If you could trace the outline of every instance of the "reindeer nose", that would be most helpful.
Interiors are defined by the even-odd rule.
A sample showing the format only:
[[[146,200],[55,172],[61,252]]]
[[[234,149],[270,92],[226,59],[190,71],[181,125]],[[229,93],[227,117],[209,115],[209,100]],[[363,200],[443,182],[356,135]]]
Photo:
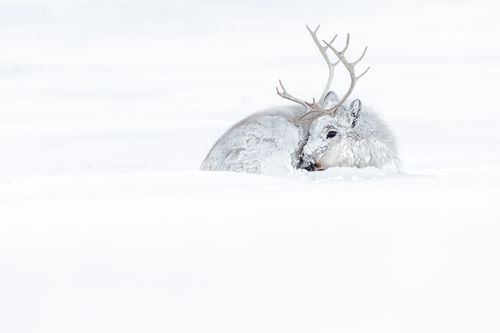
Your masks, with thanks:
[[[304,165],[303,168],[304,169],[308,171],[313,171],[314,169],[314,164],[312,163],[308,163]]]
[[[301,155],[299,162],[299,168],[304,169],[308,171],[313,171],[315,167],[315,164],[312,162],[308,161],[304,161],[303,157]]]

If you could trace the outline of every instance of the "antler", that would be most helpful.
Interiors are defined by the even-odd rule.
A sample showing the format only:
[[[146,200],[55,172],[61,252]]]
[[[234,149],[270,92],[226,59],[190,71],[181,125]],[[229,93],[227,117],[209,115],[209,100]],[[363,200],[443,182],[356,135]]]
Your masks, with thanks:
[[[351,81],[349,89],[346,93],[339,101],[335,106],[325,111],[328,112],[335,112],[346,100],[349,96],[353,90],[358,79],[365,75],[371,67],[368,67],[364,72],[357,76],[356,75],[354,66],[362,60],[365,55],[367,50],[367,46],[366,45],[360,57],[356,61],[352,62],[347,61],[345,57],[345,53],[348,48],[350,39],[350,35],[348,33],[344,50],[340,51],[336,50],[332,45],[324,40],[322,41],[325,43],[326,47],[330,48],[343,64],[345,66],[349,73]]]
[[[302,105],[306,107],[306,108],[310,108],[312,105],[312,104],[307,102],[307,101],[300,99],[297,98],[289,94],[286,90],[281,80],[279,80],[279,84],[282,90],[281,92],[278,87],[276,87],[276,91],[278,95],[284,98]],[[313,100],[313,105],[314,103],[314,98]]]
[[[349,47],[350,37],[349,33],[347,36],[346,43],[342,51],[338,51],[331,45],[336,39],[337,35],[334,36],[330,42],[322,41],[326,45],[322,45],[317,36],[317,32],[320,28],[319,24],[313,32],[306,24],[306,26],[321,54],[327,63],[329,70],[329,75],[326,85],[318,103],[313,97],[312,103],[297,98],[289,94],[284,87],[283,83],[279,79],[279,84],[282,90],[281,92],[277,86],[276,89],[277,93],[282,97],[305,106],[309,110],[298,119],[302,119],[313,113],[325,114],[329,113],[333,115],[346,100],[352,92],[357,81],[360,78],[371,68],[369,67],[362,73],[356,77],[354,66],[362,60],[367,50],[366,46],[360,57],[355,62],[349,62],[345,57],[345,53]],[[345,66],[349,73],[351,81],[350,87],[347,92],[339,101],[335,106],[327,109],[323,107],[327,93],[328,93],[333,80],[335,67],[341,62]],[[339,60],[335,63],[331,61],[327,53],[327,49],[331,49]]]
[[[327,82],[323,92],[319,100],[319,103],[316,102],[314,98],[312,104],[306,101],[295,97],[287,93],[286,89],[284,87],[283,83],[279,79],[279,84],[282,90],[281,93],[276,86],[276,90],[279,95],[284,98],[300,104],[313,111],[319,112],[323,110],[322,106],[324,103],[325,98],[330,89],[331,84],[333,80],[335,66],[341,61],[339,60],[333,63],[330,59],[327,53],[329,46],[327,45],[322,45],[317,36],[317,32],[321,26],[319,24],[313,32],[307,24],[306,26],[321,54],[325,60],[328,66],[329,70],[329,74]],[[335,35],[330,42],[330,44],[334,42],[338,35]]]
[[[326,96],[329,91],[333,80],[335,66],[341,61],[339,60],[334,63],[331,61],[327,53],[328,45],[323,46],[318,39],[317,34],[318,29],[319,30],[320,26],[319,24],[313,32],[307,24],[306,26],[312,38],[326,62],[328,66],[329,70],[329,74],[327,82],[323,92],[319,100],[320,103],[323,104]],[[329,44],[333,43],[337,37],[337,34],[332,39]]]

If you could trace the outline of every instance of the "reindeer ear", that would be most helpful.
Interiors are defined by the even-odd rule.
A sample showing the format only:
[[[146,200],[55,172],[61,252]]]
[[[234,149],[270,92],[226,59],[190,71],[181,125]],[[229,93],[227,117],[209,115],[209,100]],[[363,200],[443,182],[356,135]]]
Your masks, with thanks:
[[[361,102],[358,98],[351,103],[349,111],[350,115],[352,118],[352,122],[351,126],[354,127],[356,126],[358,119],[361,113],[361,109],[362,107]]]
[[[334,91],[329,91],[325,97],[325,99],[323,103],[323,107],[328,108],[333,107],[339,100],[338,96],[337,95]]]

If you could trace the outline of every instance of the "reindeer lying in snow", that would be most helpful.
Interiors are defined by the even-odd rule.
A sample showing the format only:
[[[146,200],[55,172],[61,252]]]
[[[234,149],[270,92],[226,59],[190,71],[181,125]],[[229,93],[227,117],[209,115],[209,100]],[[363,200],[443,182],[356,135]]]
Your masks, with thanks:
[[[340,51],[332,46],[337,36],[330,41],[321,43],[317,36],[318,27],[313,31],[307,27],[312,38],[329,67],[329,76],[324,90],[317,103],[314,98],[312,103],[294,97],[287,92],[280,80],[280,89],[276,88],[278,95],[299,104],[269,109],[252,115],[232,126],[213,146],[201,166],[201,170],[222,170],[253,173],[275,174],[298,168],[310,171],[321,170],[331,167],[365,167],[372,166],[380,168],[388,166],[398,168],[399,163],[394,136],[389,129],[375,113],[365,110],[361,113],[361,101],[357,99],[345,105],[347,99],[353,90],[357,81],[368,71],[369,67],[359,75],[356,75],[354,66],[360,62],[366,53],[367,47],[355,62],[350,62],[344,57],[349,45],[349,33],[344,48]],[[350,88],[340,100],[330,88],[333,80],[335,67],[340,63],[346,67],[350,77]],[[327,50],[331,50],[338,60],[332,63]]]

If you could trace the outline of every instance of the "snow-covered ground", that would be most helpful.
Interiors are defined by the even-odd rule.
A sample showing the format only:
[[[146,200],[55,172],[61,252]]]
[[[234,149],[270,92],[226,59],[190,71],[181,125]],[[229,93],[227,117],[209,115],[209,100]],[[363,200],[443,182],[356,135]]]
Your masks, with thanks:
[[[500,9],[494,1],[398,2],[274,1],[123,1],[0,0],[0,332],[500,332],[500,102]],[[233,123],[256,110],[284,103],[274,92],[278,77],[285,81],[290,91],[305,98],[319,95],[326,77],[325,66],[304,27],[322,22],[321,35],[351,32],[353,56],[366,44],[370,45],[365,64],[373,66],[352,95],[378,111],[398,136],[404,173],[395,176],[375,169],[339,169],[277,177],[198,171],[199,165],[215,140]],[[342,91],[347,77],[340,77],[336,90]]]

